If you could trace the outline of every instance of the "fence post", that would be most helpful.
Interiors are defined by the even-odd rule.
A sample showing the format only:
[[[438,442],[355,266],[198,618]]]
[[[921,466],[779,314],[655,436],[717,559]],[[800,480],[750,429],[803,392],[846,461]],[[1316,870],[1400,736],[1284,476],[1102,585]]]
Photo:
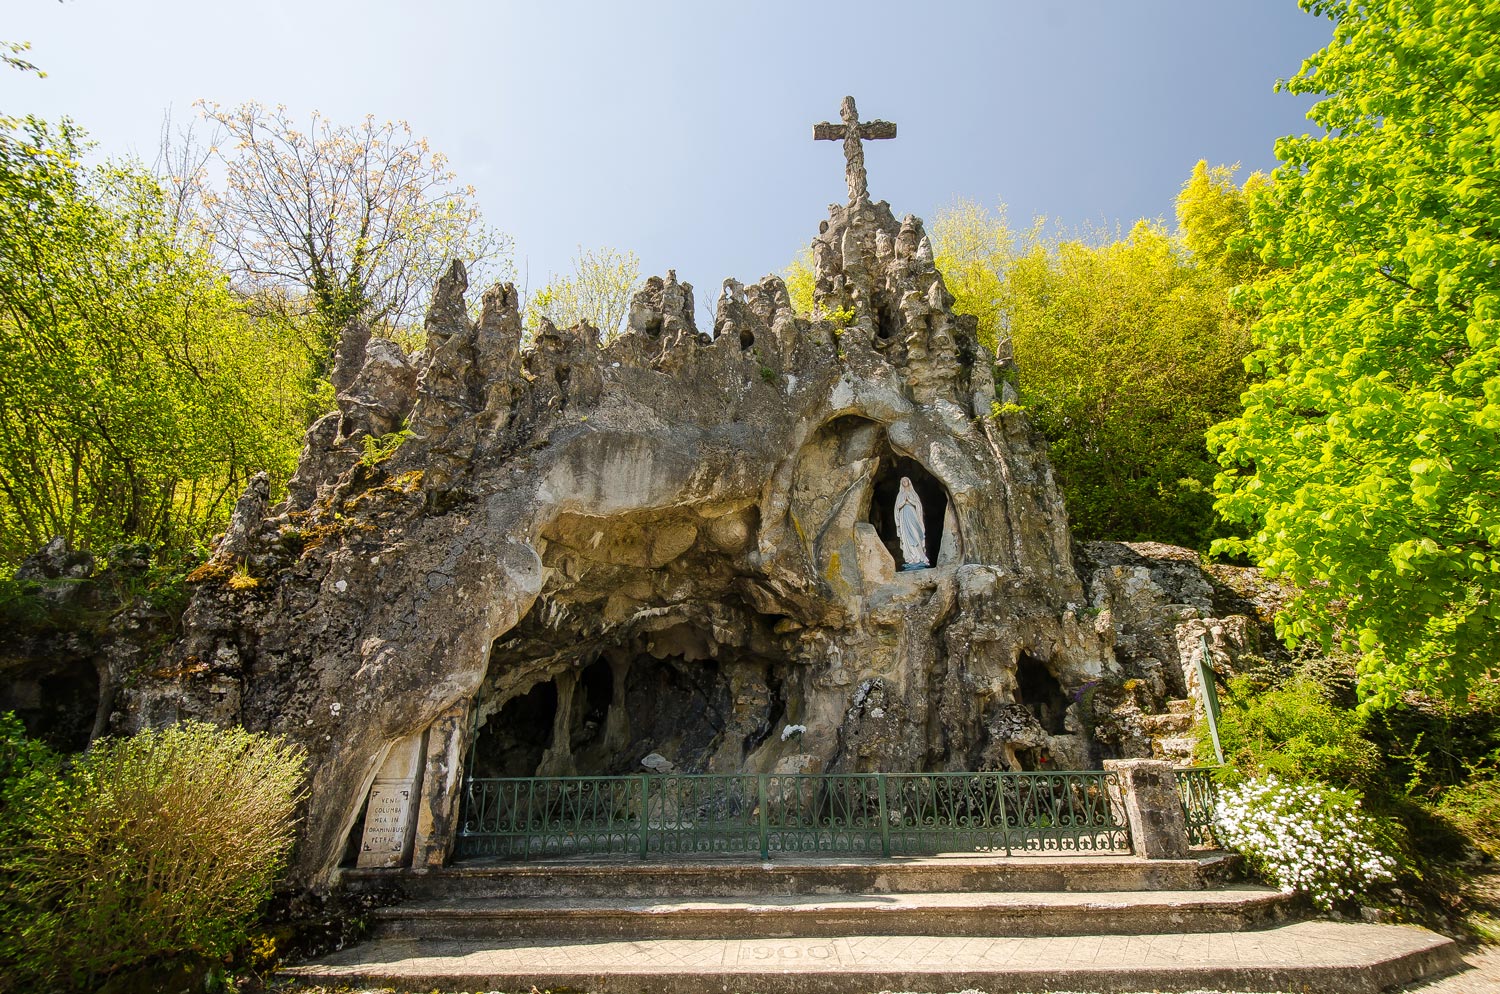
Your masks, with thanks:
[[[1158,760],[1104,760],[1105,771],[1116,773],[1119,780],[1123,805],[1135,855],[1148,859],[1180,859],[1189,856],[1187,827],[1182,812],[1182,805],[1174,769],[1169,762]]]
[[[1012,856],[1011,835],[1005,800],[1007,789],[1006,782],[1007,774],[999,772],[995,774],[996,789],[999,797],[999,808],[1001,832],[1004,840],[1005,857]]]
[[[878,793],[878,813],[882,850],[882,856],[888,859],[891,855],[890,824],[887,794],[887,776],[883,773],[877,773]]]
[[[639,857],[643,860],[648,859],[649,833],[649,817],[650,805],[649,792],[650,780],[648,775],[641,775],[640,779],[641,787],[641,794],[639,824]]]
[[[769,860],[769,825],[766,783],[767,774],[757,774],[757,797],[759,816],[759,830],[760,852],[762,860]]]
[[[1211,647],[1206,635],[1200,635],[1200,653],[1197,664],[1197,670],[1203,695],[1205,718],[1217,762],[1221,767],[1224,763],[1224,757],[1218,728],[1219,706],[1215,676],[1211,663]]]

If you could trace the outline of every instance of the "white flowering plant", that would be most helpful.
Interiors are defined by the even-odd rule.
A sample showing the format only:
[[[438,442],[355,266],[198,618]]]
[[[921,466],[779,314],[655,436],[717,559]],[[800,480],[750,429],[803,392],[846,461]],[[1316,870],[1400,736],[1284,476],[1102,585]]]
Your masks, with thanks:
[[[1271,775],[1220,789],[1215,818],[1218,837],[1224,845],[1241,853],[1255,871],[1286,893],[1305,893],[1319,909],[1331,910],[1354,899],[1367,887],[1393,880],[1397,862],[1378,848],[1374,823],[1359,808],[1358,797],[1314,785],[1286,783]]]

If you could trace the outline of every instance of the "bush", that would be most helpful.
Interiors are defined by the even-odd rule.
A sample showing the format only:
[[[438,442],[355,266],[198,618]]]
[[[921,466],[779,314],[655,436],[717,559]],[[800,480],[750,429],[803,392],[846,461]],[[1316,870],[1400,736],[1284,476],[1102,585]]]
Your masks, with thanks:
[[[1285,784],[1273,775],[1221,790],[1216,808],[1216,830],[1222,843],[1244,855],[1252,870],[1287,893],[1303,892],[1319,907],[1328,911],[1355,898],[1365,887],[1394,879],[1396,862],[1376,848],[1376,826],[1359,811],[1359,799],[1349,794],[1310,786]]]
[[[1242,677],[1230,681],[1230,692],[1222,703],[1218,727],[1226,762],[1245,777],[1271,775],[1293,782],[1317,782],[1361,791],[1369,786],[1381,771],[1381,756],[1376,746],[1364,737],[1364,722],[1359,713],[1336,706],[1317,683],[1302,677],[1294,678],[1284,685],[1257,693],[1252,682]]]
[[[91,988],[102,978],[164,960],[220,960],[241,943],[289,853],[305,760],[301,748],[241,729],[190,722],[124,739],[101,739],[66,772],[31,779],[10,795],[0,821],[0,961],[15,964],[0,983],[24,989]]]
[[[1463,783],[1445,790],[1436,807],[1437,813],[1457,828],[1471,844],[1493,859],[1500,859],[1500,779],[1492,774],[1487,776],[1477,775]]]

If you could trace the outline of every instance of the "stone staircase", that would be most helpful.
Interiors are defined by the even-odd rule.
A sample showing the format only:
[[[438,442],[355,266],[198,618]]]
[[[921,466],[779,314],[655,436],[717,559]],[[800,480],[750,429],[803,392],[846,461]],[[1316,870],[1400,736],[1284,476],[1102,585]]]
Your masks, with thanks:
[[[1191,766],[1196,740],[1194,729],[1198,720],[1196,703],[1190,699],[1171,699],[1166,702],[1167,710],[1160,713],[1143,715],[1138,719],[1142,732],[1155,743],[1160,754],[1157,758],[1166,759],[1178,765]]]
[[[785,859],[767,863],[706,859],[670,864],[637,861],[468,865],[432,871],[353,871],[345,879],[350,888],[399,887],[406,900],[374,912],[371,941],[284,973],[309,981],[387,986],[403,990],[572,990],[600,992],[763,992],[984,991],[1290,990],[1370,992],[1456,969],[1461,963],[1454,943],[1423,929],[1305,920],[1286,896],[1264,888],[1222,883],[1230,863],[1220,854],[1179,860],[1105,856],[988,858],[966,855],[898,860]]]

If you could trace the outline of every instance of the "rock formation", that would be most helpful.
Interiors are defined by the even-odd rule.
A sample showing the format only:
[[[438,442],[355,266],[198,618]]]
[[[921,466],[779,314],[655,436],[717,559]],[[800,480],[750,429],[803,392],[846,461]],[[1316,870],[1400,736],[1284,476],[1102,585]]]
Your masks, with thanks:
[[[297,870],[301,880],[321,882],[346,856],[374,781],[388,763],[413,763],[420,783],[410,860],[432,866],[450,852],[464,776],[640,772],[642,760],[685,772],[874,771],[1097,767],[1104,756],[1150,755],[1157,747],[1138,721],[1114,719],[1102,699],[1146,714],[1188,694],[1177,643],[1159,634],[1163,611],[1173,623],[1213,617],[1212,590],[1162,588],[1158,570],[1091,550],[1081,579],[1046,450],[1020,411],[996,405],[996,359],[977,338],[974,319],[956,314],[920,222],[864,195],[862,157],[849,203],[832,206],[815,240],[816,311],[797,315],[779,278],[724,283],[712,334],[695,327],[691,286],[653,277],[631,303],[627,331],[602,348],[595,328],[539,326],[524,345],[517,290],[507,284],[484,291],[478,321],[469,319],[466,272],[455,262],[440,281],[426,320],[427,347],[414,359],[355,324],[343,333],[334,373],[339,411],[313,424],[286,499],[270,508],[254,483],[214,561],[195,576],[196,590],[166,661],[119,691],[117,729],[197,717],[283,733],[309,748],[312,777]],[[932,568],[901,572],[892,505],[902,476],[920,493]],[[1216,645],[1239,638],[1220,624]],[[231,585],[231,569],[256,579]]]

